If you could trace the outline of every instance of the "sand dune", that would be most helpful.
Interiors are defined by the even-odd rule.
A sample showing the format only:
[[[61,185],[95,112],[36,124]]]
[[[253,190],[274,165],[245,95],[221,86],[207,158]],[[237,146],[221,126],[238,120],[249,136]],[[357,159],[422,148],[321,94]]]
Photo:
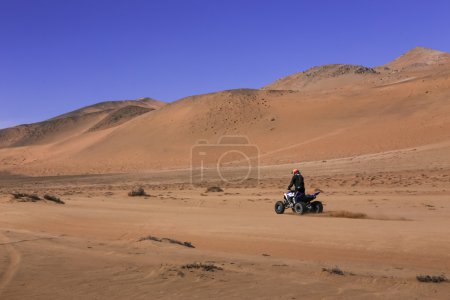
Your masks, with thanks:
[[[23,146],[54,143],[68,139],[83,133],[88,130],[113,127],[123,123],[143,113],[163,107],[164,103],[159,101],[147,98],[143,98],[136,101],[125,100],[123,101],[111,101],[103,102],[70,112],[39,123],[20,125],[15,127],[0,130],[0,148],[9,147],[18,147]]]
[[[213,145],[224,135],[245,135],[259,150],[262,165],[273,165],[297,162],[317,161],[381,153],[447,142],[450,138],[449,98],[450,94],[450,67],[449,54],[425,48],[415,48],[392,62],[380,67],[372,68],[348,65],[335,65],[316,67],[304,72],[289,76],[259,90],[241,89],[188,97],[166,105],[150,100],[99,103],[37,124],[26,125],[0,131],[2,149],[0,151],[1,170],[17,173],[38,175],[104,173],[173,168],[184,168],[190,166],[191,147],[199,140],[206,140]],[[418,161],[418,168],[428,167],[421,162],[426,158]]]

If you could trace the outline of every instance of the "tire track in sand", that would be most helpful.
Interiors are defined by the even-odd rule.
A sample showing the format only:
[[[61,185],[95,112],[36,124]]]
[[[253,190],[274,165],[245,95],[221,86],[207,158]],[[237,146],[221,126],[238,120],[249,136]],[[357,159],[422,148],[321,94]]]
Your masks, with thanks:
[[[1,270],[0,275],[0,296],[13,278],[19,268],[21,261],[21,255],[15,248],[12,244],[5,244],[0,246],[6,250],[9,259],[9,263],[6,267],[5,270]],[[0,239],[4,242],[9,242],[9,239],[7,237],[0,233]]]

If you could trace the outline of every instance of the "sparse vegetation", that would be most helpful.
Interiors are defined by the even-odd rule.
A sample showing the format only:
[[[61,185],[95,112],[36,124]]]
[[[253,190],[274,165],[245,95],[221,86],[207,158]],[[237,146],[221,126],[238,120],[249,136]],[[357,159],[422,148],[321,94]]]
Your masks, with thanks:
[[[221,267],[219,267],[213,264],[207,264],[199,263],[195,262],[197,263],[187,264],[182,266],[182,269],[200,269],[204,271],[211,272],[220,271],[224,269]]]
[[[131,192],[130,192],[127,194],[131,197],[142,196],[149,196],[141,186],[137,186],[139,187],[134,187]]]
[[[344,275],[344,272],[337,266],[336,266],[332,268],[322,268],[323,273],[324,272],[328,272],[330,274],[340,275]]]
[[[223,192],[223,189],[217,186],[211,186],[213,187],[208,187],[206,190],[207,194],[209,192]]]
[[[419,282],[436,283],[447,282],[448,280],[444,274],[436,276],[432,275],[417,275],[416,278]]]
[[[23,202],[31,202],[44,201],[45,203],[45,200],[51,201],[58,204],[64,204],[66,203],[59,198],[53,195],[47,194],[44,195],[43,198],[40,197],[36,194],[25,193],[17,192],[12,192],[11,194],[16,201]]]
[[[144,237],[138,240],[139,241],[149,240],[159,242],[168,242],[170,243],[179,245],[190,248],[195,248],[195,246],[190,242],[186,242],[188,241],[182,242],[174,239],[168,238],[160,238],[153,236],[147,236],[149,237]]]
[[[44,197],[44,199],[50,201],[60,204],[65,204],[65,202],[60,199],[60,198],[53,195],[47,194],[45,194]]]
[[[378,73],[375,69],[362,66],[358,67],[354,72],[356,74],[376,74]]]
[[[11,192],[12,196],[17,200],[21,202],[35,202],[41,200],[42,200],[39,196],[35,194],[31,194],[18,192]]]

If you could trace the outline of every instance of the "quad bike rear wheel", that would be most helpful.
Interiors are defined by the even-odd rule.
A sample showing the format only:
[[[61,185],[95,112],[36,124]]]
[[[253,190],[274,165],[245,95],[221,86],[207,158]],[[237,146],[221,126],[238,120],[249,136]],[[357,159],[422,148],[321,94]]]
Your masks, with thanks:
[[[278,214],[283,214],[285,210],[285,207],[283,202],[281,201],[277,201],[275,205],[275,212]]]
[[[299,202],[295,204],[293,208],[296,213],[301,215],[305,213],[306,209],[306,207],[304,203],[303,202]]]
[[[315,201],[311,203],[312,209],[311,211],[314,213],[322,213],[323,211],[323,204],[319,201]]]

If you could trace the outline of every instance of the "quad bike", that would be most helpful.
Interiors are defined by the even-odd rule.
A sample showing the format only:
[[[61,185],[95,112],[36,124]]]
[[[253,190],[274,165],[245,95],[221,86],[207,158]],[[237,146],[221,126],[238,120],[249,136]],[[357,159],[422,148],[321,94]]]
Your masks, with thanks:
[[[283,214],[286,208],[292,208],[293,212],[301,215],[305,213],[323,213],[323,205],[321,201],[315,200],[320,193],[320,191],[310,194],[295,193],[294,191],[287,191],[284,195],[284,201],[280,201],[276,202],[275,207],[275,212],[278,214]]]

